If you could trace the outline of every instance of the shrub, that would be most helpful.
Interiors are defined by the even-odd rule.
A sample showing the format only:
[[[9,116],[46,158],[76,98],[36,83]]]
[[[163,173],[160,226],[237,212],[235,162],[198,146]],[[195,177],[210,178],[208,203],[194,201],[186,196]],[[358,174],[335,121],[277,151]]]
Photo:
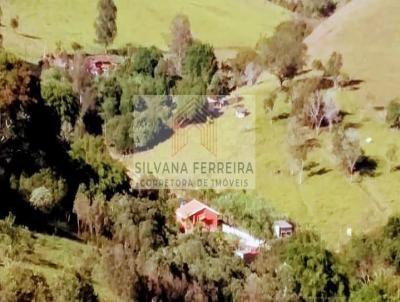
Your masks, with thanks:
[[[235,224],[245,229],[254,235],[263,238],[270,238],[272,235],[272,211],[266,202],[266,201],[259,197],[240,192],[235,193],[228,193],[223,195],[216,199],[213,203],[221,213],[223,216],[225,221],[229,223]]]
[[[15,176],[12,181],[18,190],[26,200],[30,202],[33,207],[44,212],[50,212],[65,196],[68,189],[66,182],[63,178],[57,176],[54,171],[48,168],[42,169],[38,172],[30,176],[24,173],[20,177],[18,181],[16,181]]]
[[[395,98],[397,99],[392,100],[389,105],[387,109],[387,115],[386,119],[390,126],[394,128],[400,128],[400,98]]]
[[[66,74],[61,70],[56,68],[52,68],[43,71],[41,77],[41,91],[44,102],[57,113],[58,118],[62,123],[66,122],[73,126],[79,113],[79,102],[74,92],[71,84]]]
[[[113,160],[109,154],[102,137],[95,137],[87,134],[74,140],[71,146],[70,155],[75,159],[80,161],[84,164],[89,165],[97,175],[96,179],[92,179],[93,183],[95,183],[98,191],[107,194],[113,194],[120,191],[128,186],[128,179],[123,166],[119,163]]]
[[[81,301],[88,302],[94,302],[98,301],[97,297],[93,288],[93,285],[81,275],[77,272],[65,272],[59,277],[58,277],[55,285],[53,289],[53,292],[56,302],[72,301],[77,302]]]
[[[29,269],[23,267],[19,264],[13,264],[6,268],[5,274],[1,281],[0,296],[5,299],[4,301],[12,302],[31,301],[43,301],[50,302],[54,300],[49,287],[45,278],[42,274],[36,273]]]
[[[135,54],[134,56],[133,63],[133,71],[144,74],[145,75],[154,76],[154,71],[159,62],[162,57],[162,53],[160,50],[153,46],[154,47],[144,48],[139,48]]]
[[[3,220],[0,220],[0,242],[9,248],[4,249],[4,255],[2,256],[8,257],[14,260],[21,260],[22,257],[32,252],[34,243],[32,236],[30,232],[24,228],[15,225],[15,217],[10,214]]]
[[[205,96],[206,92],[206,85],[201,78],[185,78],[177,83],[174,94],[176,95],[177,111],[175,115],[176,118],[190,122],[196,120],[198,123],[207,113],[206,109],[207,107],[207,101]]]
[[[400,215],[396,215],[398,216],[393,216],[389,218],[388,222],[385,227],[384,229],[385,235],[387,238],[391,238],[391,239],[395,238],[400,237]]]
[[[294,292],[307,299],[313,301],[324,301],[333,300],[337,297],[347,298],[349,294],[349,285],[347,277],[342,270],[337,260],[331,252],[325,249],[318,236],[311,232],[307,231],[296,234],[287,244],[285,255],[283,260],[291,266],[291,273],[295,281],[294,288]]]
[[[273,36],[269,38],[261,38],[258,42],[256,48],[258,52],[261,63],[265,65],[267,69],[277,76],[282,86],[284,80],[288,78],[292,78],[305,66],[305,56],[307,48],[303,41],[305,28],[294,21],[290,22],[285,22],[278,26]]]
[[[214,52],[213,46],[207,44],[203,44],[199,42],[194,42],[187,50],[186,55],[183,61],[183,76],[193,78],[200,78],[207,84],[211,81],[212,77],[217,70],[218,69],[217,62]]]

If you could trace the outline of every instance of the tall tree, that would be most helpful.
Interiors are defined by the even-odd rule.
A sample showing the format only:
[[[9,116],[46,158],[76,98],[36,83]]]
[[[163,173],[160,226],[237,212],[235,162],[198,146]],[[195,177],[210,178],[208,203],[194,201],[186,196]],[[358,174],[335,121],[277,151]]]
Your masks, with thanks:
[[[340,162],[350,175],[353,176],[355,170],[355,166],[357,162],[363,154],[360,144],[359,136],[357,131],[353,128],[344,129],[339,129],[334,138],[333,145],[333,149],[334,153]]]
[[[185,77],[197,78],[201,78],[204,83],[209,84],[213,76],[218,69],[217,59],[216,58],[213,47],[211,45],[198,42],[191,45],[188,49],[184,60],[182,68],[183,68],[182,72]]]
[[[171,30],[170,45],[170,49],[172,53],[175,57],[177,74],[181,74],[182,68],[182,62],[185,56],[188,47],[192,44],[193,40],[191,31],[190,24],[188,17],[180,14],[175,17],[172,21],[170,29]]]
[[[257,44],[257,51],[261,61],[267,68],[271,72],[278,77],[281,84],[281,86],[286,78],[292,78],[302,69],[305,64],[305,56],[307,48],[303,42],[304,36],[304,29],[301,25],[294,22],[285,22],[277,27],[275,34],[269,38],[262,38]]]
[[[96,41],[100,44],[104,45],[107,48],[114,40],[117,33],[117,27],[116,23],[117,13],[117,8],[113,0],[99,0],[98,5],[98,10],[99,14],[95,24],[97,39]]]

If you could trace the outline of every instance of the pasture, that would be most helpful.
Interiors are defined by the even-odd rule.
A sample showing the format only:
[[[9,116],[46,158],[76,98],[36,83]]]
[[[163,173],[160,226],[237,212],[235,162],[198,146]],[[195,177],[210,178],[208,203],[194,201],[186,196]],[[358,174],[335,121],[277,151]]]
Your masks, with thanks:
[[[154,45],[163,49],[167,47],[171,20],[178,14],[186,14],[190,20],[194,37],[202,41],[210,43],[216,48],[253,47],[261,35],[267,35],[272,33],[276,25],[288,18],[289,14],[283,9],[264,0],[155,0],[151,1],[135,0],[115,0],[118,10],[117,20],[118,32],[116,39],[111,47],[121,47],[129,43],[138,46],[149,46]],[[89,52],[99,52],[105,50],[96,44],[94,24],[97,15],[96,0],[38,0],[34,1],[26,0],[2,0],[0,4],[3,11],[3,18],[2,22],[5,26],[0,29],[4,36],[4,46],[10,51],[32,61],[36,61],[42,56],[44,51],[50,52],[54,50],[59,43],[63,49],[71,50],[71,43],[76,42],[80,44]],[[10,26],[10,19],[19,16],[19,27],[14,31]]]

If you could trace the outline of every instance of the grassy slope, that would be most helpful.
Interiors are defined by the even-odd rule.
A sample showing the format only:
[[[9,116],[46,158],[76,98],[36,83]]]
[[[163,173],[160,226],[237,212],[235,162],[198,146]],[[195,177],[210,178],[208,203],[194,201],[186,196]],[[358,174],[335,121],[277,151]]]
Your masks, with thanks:
[[[250,47],[254,46],[260,35],[271,33],[274,27],[287,17],[287,13],[281,8],[263,0],[154,0],[150,1],[138,0],[115,0],[118,10],[118,34],[114,46],[122,46],[129,42],[138,45],[155,45],[163,48],[166,47],[170,22],[176,14],[183,13],[189,16],[195,38],[211,43],[217,48],[244,47]],[[72,42],[76,41],[92,51],[101,50],[94,42],[95,37],[94,24],[97,13],[96,0],[34,0],[1,0],[4,23],[7,27],[0,28],[4,34],[4,43],[6,48],[20,55],[32,60],[39,58],[45,49],[49,50],[54,49],[57,41],[61,41],[63,47],[69,48]],[[9,26],[9,20],[18,14],[21,25],[16,34]]]
[[[93,246],[75,241],[59,237],[39,234],[35,234],[34,250],[32,254],[24,255],[24,260],[20,263],[36,272],[43,273],[51,288],[65,269],[68,273],[68,269],[76,269],[86,261],[89,259],[93,262],[93,257],[96,253]],[[101,275],[97,270],[98,266],[95,266],[93,273],[93,282],[94,288],[101,302],[119,301],[117,297],[115,297]],[[1,275],[8,263],[3,263],[0,267],[0,275]],[[0,243],[0,251],[4,249],[8,248]],[[98,263],[94,262],[93,264],[95,265]]]
[[[251,146],[244,125],[247,121],[234,119],[231,108],[217,121],[225,139],[218,141],[223,144],[220,148],[226,150],[224,155],[235,157],[242,155],[248,158],[254,150],[256,161],[256,191],[264,197],[278,213],[290,216],[304,226],[309,226],[317,230],[332,249],[337,249],[349,239],[346,234],[347,227],[352,227],[354,233],[366,232],[384,224],[389,215],[400,211],[400,197],[398,185],[400,178],[400,172],[388,173],[385,155],[388,145],[395,143],[400,151],[399,133],[388,128],[381,114],[369,107],[360,110],[358,100],[350,91],[340,91],[338,99],[343,109],[351,113],[344,122],[361,123],[360,134],[365,154],[379,161],[375,177],[356,177],[352,182],[338,166],[331,150],[332,135],[325,131],[319,136],[323,147],[312,152],[309,157],[308,164],[316,163],[315,167],[305,173],[305,182],[298,186],[297,178],[290,175],[288,170],[286,146],[287,120],[270,122],[270,117],[265,114],[262,105],[262,99],[278,86],[272,76],[267,76],[265,82],[255,86],[242,88],[237,92],[245,97],[244,103],[256,117],[256,133],[255,148]],[[166,160],[170,158],[171,140],[167,140],[149,151],[125,157],[124,161],[128,168],[137,160]],[[187,149],[179,159],[189,160],[191,154],[202,149],[194,144],[189,144]],[[289,105],[280,100],[274,112],[275,116],[289,111]],[[365,143],[366,137],[371,137],[374,141],[369,144]],[[318,171],[320,175],[309,176]],[[256,109],[251,103],[256,101]],[[191,132],[195,138],[196,132]]]
[[[386,0],[382,1],[370,0],[353,0],[324,22],[306,39],[311,57],[326,58],[334,51],[338,51],[344,55],[345,70],[354,78],[366,81],[356,95],[361,103],[365,103],[367,97],[377,104],[384,104],[399,95],[398,88],[400,84],[400,61],[398,57],[400,50],[400,0]]]
[[[309,155],[308,164],[314,162],[319,164],[305,174],[309,175],[313,172],[324,171],[321,175],[308,176],[302,185],[297,185],[297,178],[290,176],[287,166],[286,143],[287,121],[278,121],[271,124],[262,109],[262,96],[269,93],[270,88],[262,85],[251,89],[258,96],[257,141],[256,147],[257,153],[257,191],[268,199],[278,212],[284,213],[292,217],[303,225],[309,225],[318,231],[331,248],[336,249],[343,243],[347,241],[346,231],[347,227],[352,227],[355,234],[369,231],[376,227],[384,224],[390,214],[400,211],[400,198],[398,184],[400,180],[400,172],[388,173],[385,158],[387,147],[391,144],[395,143],[400,151],[399,133],[388,128],[379,113],[371,109],[360,110],[357,105],[358,99],[353,98],[354,95],[344,92],[338,97],[343,107],[353,114],[346,117],[345,122],[352,122],[361,123],[360,134],[366,155],[378,160],[378,169],[375,177],[368,177],[358,178],[352,181],[338,168],[331,150],[331,135],[325,131],[319,138],[322,143],[322,148],[314,151]],[[282,106],[275,111],[275,115],[287,111],[287,106]],[[364,143],[367,137],[372,137],[373,142],[369,144]]]

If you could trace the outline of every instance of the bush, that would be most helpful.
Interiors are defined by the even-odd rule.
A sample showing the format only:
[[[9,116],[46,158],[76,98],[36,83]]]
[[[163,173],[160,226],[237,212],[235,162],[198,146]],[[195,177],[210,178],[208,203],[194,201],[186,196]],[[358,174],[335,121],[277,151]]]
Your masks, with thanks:
[[[134,56],[133,63],[133,71],[139,73],[146,75],[148,75],[153,77],[155,69],[158,64],[158,63],[162,57],[162,53],[160,50],[153,46],[154,47],[144,48],[139,48],[135,54]]]
[[[56,302],[63,302],[67,301],[76,302],[82,301],[83,302],[94,302],[98,301],[96,294],[91,283],[83,277],[77,272],[65,272],[59,277],[58,277],[55,285],[53,289],[53,292]]]
[[[72,158],[82,162],[82,164],[90,166],[97,175],[96,179],[91,179],[100,193],[113,194],[128,187],[128,178],[122,165],[111,158],[102,138],[103,137],[96,137],[86,134],[81,137],[75,139],[71,146],[70,154]]]
[[[10,258],[14,260],[21,260],[25,255],[30,254],[33,250],[34,241],[30,232],[24,228],[15,225],[15,217],[10,214],[4,220],[0,220],[0,240],[2,244],[9,248],[4,249],[4,253],[2,256]]]
[[[272,238],[272,225],[273,221],[271,208],[268,205],[265,200],[256,196],[240,192],[236,192],[234,193],[228,193],[221,196],[214,201],[213,204],[221,213],[227,223],[235,224],[240,227],[248,231],[255,236],[262,238]]]
[[[390,239],[400,238],[400,215],[396,215],[398,216],[394,216],[390,217],[384,229],[385,236]]]
[[[337,260],[332,253],[324,248],[318,236],[311,232],[307,231],[306,232],[298,233],[290,239],[286,248],[285,256],[283,260],[291,266],[291,273],[295,282],[293,291],[307,300],[317,301],[334,300],[336,297],[346,299],[349,294],[349,282],[346,275],[342,270]]]
[[[79,112],[79,103],[74,92],[71,84],[69,80],[65,74],[61,70],[56,68],[44,70],[41,76],[41,90],[42,96],[46,104],[54,109],[57,113],[59,118],[62,122],[66,121],[74,125],[76,119]]]
[[[387,109],[387,115],[386,120],[390,125],[391,127],[396,128],[400,128],[400,98],[395,98],[397,99],[392,100],[389,105]]]
[[[185,121],[191,122],[194,121],[199,122],[206,117],[207,113],[207,102],[205,94],[206,94],[206,83],[200,78],[190,78],[185,78],[177,83],[174,94],[176,95],[177,111],[175,115],[175,119],[179,119]]]
[[[23,267],[19,264],[13,264],[6,268],[5,276],[1,279],[0,288],[0,296],[5,299],[1,301],[13,302],[34,301],[43,301],[50,302],[54,300],[49,287],[45,278],[42,274],[36,273],[29,269]]]
[[[194,42],[187,50],[186,55],[183,61],[183,76],[192,78],[202,78],[203,82],[208,84],[211,81],[212,77],[217,70],[218,69],[216,57],[215,56],[213,47],[207,44],[203,44],[199,42]]]
[[[96,82],[97,102],[101,107],[102,116],[104,120],[108,120],[117,114],[119,114],[119,109],[122,92],[122,89],[120,84],[120,80],[115,76],[110,76],[108,77],[99,77],[98,81]]]
[[[14,185],[14,186],[33,207],[43,212],[50,212],[54,207],[58,205],[65,196],[68,189],[66,182],[63,178],[57,176],[54,171],[48,168],[42,169],[38,172],[30,176],[24,173],[20,177],[17,182],[14,176],[11,181]]]
[[[273,36],[269,38],[263,38],[258,41],[256,48],[258,52],[261,63],[265,65],[273,74],[277,76],[282,86],[284,80],[288,78],[292,78],[300,71],[301,71],[305,64],[305,56],[307,48],[303,41],[305,33],[305,28],[301,24],[291,21],[289,22],[285,22],[278,26]]]

